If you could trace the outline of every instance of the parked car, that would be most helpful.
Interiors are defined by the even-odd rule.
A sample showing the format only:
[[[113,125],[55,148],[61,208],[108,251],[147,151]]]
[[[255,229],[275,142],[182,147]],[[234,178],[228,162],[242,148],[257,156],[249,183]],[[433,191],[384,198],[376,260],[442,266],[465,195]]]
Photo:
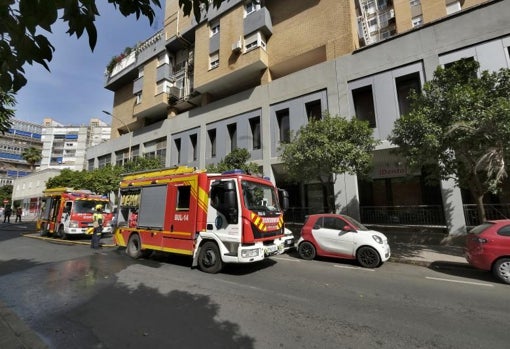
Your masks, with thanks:
[[[316,214],[308,216],[301,231],[301,236],[296,245],[297,250],[300,257],[306,260],[310,260],[318,256],[357,260],[361,266],[369,268],[374,268],[379,266],[390,258],[391,253],[389,244],[385,235],[379,232],[369,229],[351,217],[339,214]]]
[[[478,269],[490,271],[500,280],[510,285],[510,218],[503,220],[494,220],[488,221],[477,226],[470,230],[466,238],[465,257],[469,264]]]

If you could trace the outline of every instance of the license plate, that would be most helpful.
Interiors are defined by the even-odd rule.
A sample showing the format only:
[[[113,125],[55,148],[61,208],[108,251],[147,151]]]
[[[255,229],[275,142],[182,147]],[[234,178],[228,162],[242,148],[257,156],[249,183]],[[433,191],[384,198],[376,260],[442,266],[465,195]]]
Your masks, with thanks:
[[[278,246],[276,245],[271,245],[273,246],[269,246],[265,248],[265,254],[271,254],[275,253],[278,249]]]

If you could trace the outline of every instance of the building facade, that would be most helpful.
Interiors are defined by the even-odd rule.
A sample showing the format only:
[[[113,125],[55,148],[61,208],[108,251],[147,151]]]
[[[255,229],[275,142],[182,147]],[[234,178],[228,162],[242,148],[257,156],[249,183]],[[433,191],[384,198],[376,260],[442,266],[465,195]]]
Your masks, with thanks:
[[[28,149],[32,147],[40,150],[42,147],[41,135],[42,131],[42,126],[37,124],[16,119],[13,119],[11,128],[5,134],[0,133],[0,186],[7,185],[11,185],[14,179],[25,176],[33,171],[30,164],[24,159],[22,154]]]
[[[167,166],[186,165],[202,168],[222,160],[233,148],[247,148],[253,161],[279,186],[289,190],[296,215],[287,218],[298,220],[305,214],[326,210],[323,189],[319,183],[292,183],[287,180],[279,156],[281,143],[313,117],[318,117],[326,110],[331,114],[368,120],[381,144],[374,152],[374,168],[370,181],[357,180],[356,176],[342,175],[334,185],[340,211],[360,218],[365,223],[387,223],[410,224],[406,219],[424,215],[422,224],[445,225],[452,234],[464,232],[466,224],[462,192],[450,181],[429,188],[424,181],[426,173],[409,173],[404,160],[391,153],[392,146],[387,140],[395,120],[408,109],[406,98],[410,90],[419,88],[432,77],[436,67],[470,56],[480,63],[482,69],[495,70],[509,67],[510,18],[504,14],[510,10],[509,1],[451,1],[445,0],[415,1],[302,1],[293,2],[292,8],[282,1],[227,1],[218,9],[210,9],[200,24],[178,12],[177,1],[166,1],[164,28],[125,57],[107,74],[105,87],[114,91],[112,141],[87,150],[88,169],[123,161],[128,155],[141,156],[159,150]],[[375,13],[386,16],[365,35],[361,22]],[[407,207],[408,213],[397,211],[398,207]]]
[[[84,170],[86,165],[85,157],[87,148],[94,146],[107,141],[110,139],[111,129],[109,125],[97,118],[92,118],[88,125],[64,125],[50,118],[45,118],[43,122],[42,133],[42,157],[40,167],[42,169],[52,168],[59,169]]]
[[[97,118],[91,118],[88,125],[82,126],[71,126],[61,124],[50,118],[45,118],[42,125],[38,125],[39,129],[39,146],[42,151],[42,158],[40,164],[34,171],[23,177],[13,179],[11,184],[13,184],[12,203],[23,208],[24,214],[33,214],[37,213],[40,206],[40,199],[44,190],[46,189],[46,182],[52,177],[58,176],[63,168],[78,171],[84,170],[86,162],[85,159],[86,149],[106,142],[110,139],[111,131],[111,127],[103,121]]]

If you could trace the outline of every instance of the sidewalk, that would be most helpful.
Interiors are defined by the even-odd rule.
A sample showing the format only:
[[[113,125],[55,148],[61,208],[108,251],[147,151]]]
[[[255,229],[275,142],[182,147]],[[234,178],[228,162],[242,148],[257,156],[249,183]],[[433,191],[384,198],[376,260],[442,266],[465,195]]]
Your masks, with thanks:
[[[404,263],[428,267],[437,262],[446,262],[459,267],[470,267],[463,256],[463,246],[454,244],[446,245],[428,245],[405,242],[396,242],[394,241],[390,243],[392,256],[388,262]],[[43,349],[48,347],[37,334],[33,331],[13,312],[4,304],[0,300],[0,348],[4,349]],[[110,243],[109,239],[103,239],[106,244]]]

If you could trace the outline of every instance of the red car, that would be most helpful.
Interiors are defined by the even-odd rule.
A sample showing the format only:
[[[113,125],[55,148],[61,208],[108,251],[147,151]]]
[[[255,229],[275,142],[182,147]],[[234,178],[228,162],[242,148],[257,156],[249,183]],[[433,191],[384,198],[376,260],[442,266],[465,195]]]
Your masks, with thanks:
[[[465,257],[469,264],[479,269],[483,270],[492,271],[497,278],[510,285],[510,219],[505,220],[496,220],[488,221],[470,230],[467,236],[466,240]]]

